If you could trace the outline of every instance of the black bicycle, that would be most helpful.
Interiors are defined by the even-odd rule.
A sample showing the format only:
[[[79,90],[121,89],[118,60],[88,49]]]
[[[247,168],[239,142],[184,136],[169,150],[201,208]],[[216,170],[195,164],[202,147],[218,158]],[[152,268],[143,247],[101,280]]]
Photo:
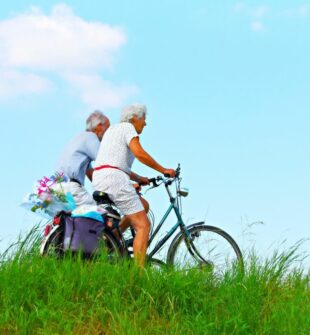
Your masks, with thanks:
[[[181,187],[180,166],[179,164],[174,178],[160,176],[149,179],[151,185],[150,190],[163,185],[169,197],[170,205],[157,226],[155,230],[151,232],[148,245],[147,260],[153,264],[164,265],[162,264],[171,265],[178,269],[201,268],[209,269],[216,273],[223,273],[235,266],[243,270],[244,265],[241,251],[234,239],[227,233],[221,229],[216,227],[207,225],[202,221],[186,226],[183,220],[181,212],[181,200],[188,195],[188,190]],[[121,218],[115,206],[103,192],[94,192],[94,198],[98,204],[106,208],[108,212],[105,216],[105,220],[107,224],[102,236],[102,244],[105,254],[111,259],[116,259],[120,257],[132,257],[132,242],[135,236],[135,232],[132,227],[129,231],[129,236],[121,233],[119,226]],[[52,231],[47,236],[44,244],[41,248],[41,254],[47,254],[51,253],[61,256],[63,255],[62,239],[63,229],[56,228],[54,224]],[[173,211],[177,219],[175,224],[162,238],[158,240],[154,247],[150,248],[151,244],[157,236],[168,217]],[[155,257],[157,254],[177,230],[180,230],[175,236],[169,246],[165,263]],[[170,191],[173,184],[175,187],[175,192]],[[149,216],[153,217],[150,212]]]

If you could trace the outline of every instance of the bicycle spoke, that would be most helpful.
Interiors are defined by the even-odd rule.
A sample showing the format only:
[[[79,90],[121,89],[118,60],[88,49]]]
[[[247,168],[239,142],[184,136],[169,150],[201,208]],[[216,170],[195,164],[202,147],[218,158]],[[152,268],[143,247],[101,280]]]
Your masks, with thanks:
[[[189,241],[182,234],[174,243],[171,247],[170,255],[168,255],[168,261],[180,269],[197,268],[206,268],[218,274],[223,273],[233,267],[237,262],[242,263],[242,258],[240,250],[232,238],[227,234],[218,228],[207,226],[198,226],[190,229]]]

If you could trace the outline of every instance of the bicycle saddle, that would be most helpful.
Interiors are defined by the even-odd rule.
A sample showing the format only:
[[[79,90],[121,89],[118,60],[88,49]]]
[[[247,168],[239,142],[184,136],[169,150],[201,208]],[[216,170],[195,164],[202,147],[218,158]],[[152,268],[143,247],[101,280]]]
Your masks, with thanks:
[[[103,207],[108,211],[107,216],[112,217],[115,219],[120,220],[120,216],[117,210],[114,208],[112,207],[116,207],[113,201],[111,201],[107,194],[103,192],[99,191],[95,191],[93,194],[93,198],[97,203],[97,205],[104,205]]]
[[[97,203],[99,205],[105,204],[110,205],[114,205],[114,203],[112,202],[107,194],[101,191],[94,191],[93,196],[93,198]]]

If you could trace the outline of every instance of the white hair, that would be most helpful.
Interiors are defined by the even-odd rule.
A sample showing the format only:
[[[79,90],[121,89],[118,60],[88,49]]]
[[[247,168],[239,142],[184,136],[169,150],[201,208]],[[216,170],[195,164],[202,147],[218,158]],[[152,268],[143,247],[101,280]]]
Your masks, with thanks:
[[[87,131],[91,131],[99,124],[105,124],[105,123],[107,120],[106,116],[101,112],[97,110],[90,114],[86,121],[86,129]]]
[[[139,118],[141,118],[146,115],[147,111],[147,109],[145,105],[137,103],[131,105],[129,105],[124,108],[122,112],[121,118],[121,122],[130,122],[134,116],[137,116]]]

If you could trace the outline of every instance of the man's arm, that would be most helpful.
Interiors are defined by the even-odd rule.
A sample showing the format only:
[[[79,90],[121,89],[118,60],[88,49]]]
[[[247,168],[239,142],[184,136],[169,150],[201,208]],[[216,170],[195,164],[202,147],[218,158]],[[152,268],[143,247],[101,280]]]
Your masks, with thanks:
[[[162,166],[153,159],[142,147],[139,140],[139,137],[133,137],[129,144],[130,149],[135,157],[142,163],[159,172],[163,174],[168,174],[172,176],[173,178],[175,175],[175,171],[172,169],[167,169]]]
[[[96,134],[92,132],[88,132],[88,136],[86,141],[85,142],[85,148],[84,152],[85,154],[90,160],[91,161],[95,161],[97,155],[99,150],[100,144],[100,142]],[[91,163],[92,162],[90,162],[88,166],[86,171],[86,175],[91,182],[92,182],[93,169]]]

